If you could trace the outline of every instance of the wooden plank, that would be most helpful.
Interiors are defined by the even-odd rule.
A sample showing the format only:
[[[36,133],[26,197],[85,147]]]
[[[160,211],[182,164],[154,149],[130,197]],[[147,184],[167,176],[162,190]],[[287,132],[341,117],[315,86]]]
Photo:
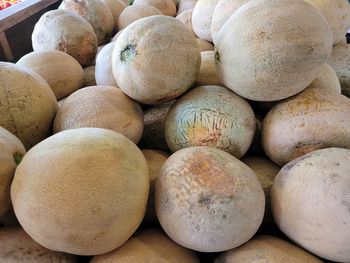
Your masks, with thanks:
[[[2,32],[6,30],[16,24],[24,20],[34,14],[44,9],[54,3],[60,1],[58,0],[26,0],[23,2],[21,2],[14,5],[1,11],[0,12],[0,32]]]
[[[0,35],[0,45],[3,50],[5,57],[7,61],[12,61],[14,58],[12,52],[12,51],[8,42],[6,36],[4,32],[1,32]]]

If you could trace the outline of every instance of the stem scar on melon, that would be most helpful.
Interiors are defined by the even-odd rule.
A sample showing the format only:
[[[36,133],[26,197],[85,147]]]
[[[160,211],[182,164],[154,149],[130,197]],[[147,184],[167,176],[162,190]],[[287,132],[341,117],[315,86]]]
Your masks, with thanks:
[[[120,57],[121,61],[129,61],[134,58],[137,54],[136,45],[134,45],[128,44],[121,52]]]
[[[216,64],[219,64],[220,62],[220,55],[218,51],[216,51],[215,54],[215,60]]]
[[[13,154],[13,158],[14,158],[16,164],[19,165],[22,160],[23,156],[21,153],[16,152],[16,153]]]

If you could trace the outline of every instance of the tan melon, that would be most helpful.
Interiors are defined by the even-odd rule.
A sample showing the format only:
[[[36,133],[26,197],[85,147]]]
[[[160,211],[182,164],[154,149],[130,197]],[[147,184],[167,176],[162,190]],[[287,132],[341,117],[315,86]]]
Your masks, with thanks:
[[[274,218],[281,231],[285,233],[289,238],[310,252],[316,255],[329,260],[339,262],[350,262],[350,249],[348,244],[350,243],[350,197],[349,193],[350,179],[350,150],[339,148],[327,148],[310,153],[292,161],[283,167],[277,176],[271,190],[271,202]]]
[[[237,11],[241,6],[250,1],[251,0],[219,0],[216,6],[215,6],[210,27],[210,32],[214,43],[217,36],[220,30],[225,23],[235,11]]]
[[[84,88],[70,95],[59,109],[55,118],[53,129],[55,133],[69,129],[74,129],[84,127],[92,127],[110,129],[120,133],[127,137],[135,143],[139,141],[142,135],[143,125],[143,113],[140,106],[125,95],[122,91],[115,87],[109,86],[93,86]]]
[[[192,23],[193,29],[196,35],[200,38],[207,41],[212,42],[212,36],[211,38],[210,28],[212,20],[213,13],[215,7],[219,1],[220,0],[198,0],[194,8],[192,15]]]
[[[234,248],[246,242],[255,234],[263,219],[265,204],[263,190],[253,171],[243,163],[228,153],[212,147],[190,147],[178,151],[169,157],[161,169],[160,175],[156,183],[155,202],[157,216],[162,227],[172,240],[185,247],[202,252],[218,252]]]
[[[335,71],[339,79],[341,86],[342,92],[345,96],[350,97],[350,44],[347,44],[344,40],[333,47],[333,50],[330,58],[328,62],[332,67]]]
[[[348,0],[304,0],[319,10],[322,15],[324,16],[331,28],[333,35],[333,44],[336,44],[343,40],[347,32],[350,27],[350,5]]]
[[[96,60],[95,71],[95,76],[96,84],[101,86],[105,85],[106,86],[113,86],[118,87],[117,83],[114,77],[112,69],[112,53],[114,48],[115,42],[113,42],[106,45],[97,56]]]
[[[317,10],[303,0],[251,0],[234,13],[224,25],[216,39],[217,56],[217,65],[220,78],[225,85],[236,93],[245,98],[258,101],[271,101],[284,99],[302,91],[316,78],[322,65],[329,58],[332,48],[332,34],[327,22]]]
[[[166,152],[157,150],[145,149],[143,149],[142,152],[144,155],[146,159],[148,165],[150,180],[150,189],[147,207],[146,213],[143,222],[147,224],[148,225],[156,225],[158,221],[156,216],[154,202],[154,191],[156,179],[158,178],[160,171],[161,167],[165,162],[170,155]]]
[[[193,7],[192,9],[188,9],[184,11],[178,15],[176,16],[176,20],[177,19],[184,23],[191,32],[193,32],[193,34],[195,34],[193,30],[192,23],[192,17]]]
[[[203,51],[205,52],[201,52],[201,64],[200,71],[197,77],[195,84],[196,86],[211,85],[216,85],[223,86],[220,79],[219,78],[216,70],[215,59],[215,52],[213,51]]]
[[[1,228],[0,231],[0,262],[17,263],[25,262],[28,263],[71,263],[78,262],[78,258],[76,256],[58,252],[52,251],[46,248],[41,246],[32,239],[19,227],[13,227],[11,228]]]
[[[93,63],[97,49],[98,43],[96,35],[92,26],[83,18],[75,14],[62,10],[53,10],[45,13],[35,25],[32,35],[32,40],[33,50],[39,52],[41,51],[56,50],[62,51],[67,53],[73,57],[83,66],[87,66]]]
[[[109,263],[113,262],[124,263],[129,263],[133,262],[142,263],[154,262],[161,263],[199,263],[200,261],[194,252],[180,246],[167,237],[164,233],[156,229],[147,229],[149,230],[144,230],[138,233],[120,248],[104,255],[96,256],[92,259],[91,263]]]
[[[258,260],[262,262],[281,263],[281,262],[288,263],[322,263],[322,261],[316,257],[304,250],[298,247],[291,243],[279,238],[271,236],[257,236],[245,244],[238,248],[228,251],[224,253],[218,258],[213,263],[224,263],[247,262],[253,262],[257,261],[257,257],[259,258]]]
[[[67,96],[78,89],[82,87],[83,83],[83,79],[84,73],[83,69],[79,63],[71,56],[63,52],[55,50],[50,51],[32,52],[22,57],[17,63],[19,65],[27,68],[32,70],[38,74],[49,84],[55,95],[58,100],[62,98]]]
[[[197,0],[180,0],[178,6],[177,15],[181,14],[183,12],[186,10],[191,9],[193,9],[197,2]]]
[[[261,184],[265,194],[265,212],[263,221],[262,226],[272,228],[274,225],[270,201],[270,191],[276,176],[280,170],[278,166],[268,159],[256,156],[248,156],[241,159],[241,161],[251,168],[255,173],[258,179]]]
[[[167,114],[175,101],[170,101],[172,102],[165,103],[151,107],[144,112],[144,128],[142,138],[140,144],[143,148],[151,148],[161,150],[169,150],[165,140],[164,134],[165,122]]]
[[[214,45],[211,43],[202,39],[198,38],[197,37],[197,42],[199,46],[201,52],[208,51],[214,51]]]
[[[7,130],[2,127],[0,127],[0,143],[6,145],[6,146],[14,157],[16,163],[18,164],[21,160],[22,156],[26,153],[25,149],[21,141],[14,135]]]
[[[58,107],[56,98],[46,81],[34,72],[25,68],[12,63],[0,62],[0,125],[18,137],[27,149],[33,146],[50,135],[52,123]]]
[[[114,29],[114,19],[111,11],[107,5],[101,0],[81,0],[77,1],[73,0],[63,0],[59,8],[61,10],[65,10],[79,15],[85,19],[90,23],[94,30],[96,34],[98,41],[99,45],[107,42],[113,33]]]
[[[163,13],[159,10],[153,6],[141,4],[137,4],[139,5],[133,5],[126,7],[122,13],[121,14],[118,21],[118,31],[122,30],[130,24],[142,18],[157,15],[162,15]]]
[[[128,5],[124,2],[121,0],[102,0],[109,8],[112,14],[114,21],[114,31],[116,31],[118,27],[118,23],[119,17],[122,12]]]
[[[243,99],[224,87],[216,86],[201,86],[192,90],[177,100],[168,113],[166,118],[164,134],[167,144],[172,152],[174,152],[186,147],[199,146],[205,146],[216,147],[233,155],[237,158],[241,158],[248,150],[252,142],[255,131],[255,116],[253,111],[248,102]]]
[[[175,16],[177,11],[175,3],[174,4],[173,0],[134,0],[133,5],[142,4],[153,6],[162,12],[164,15],[169,16]]]
[[[186,92],[193,84],[199,71],[200,65],[200,52],[195,37],[186,27],[183,23],[173,17],[165,16],[154,16],[140,19],[125,29],[119,37],[116,42],[112,58],[112,64],[114,76],[119,86],[128,96],[141,103],[152,105],[170,101]]]
[[[262,138],[263,147],[267,155],[277,164],[281,166],[294,159],[309,152],[324,148],[335,147],[350,148],[350,99],[340,94],[335,94],[319,89],[308,89],[300,94],[276,105],[266,116],[263,123]]]
[[[18,167],[11,188],[11,198],[16,215],[22,227],[36,242],[52,250],[70,253],[78,255],[93,255],[106,253],[117,248],[127,241],[137,228],[141,222],[145,212],[149,188],[149,180],[146,160],[137,146],[124,136],[114,131],[95,128],[80,128],[61,132],[52,136],[34,147],[27,153]]]
[[[85,67],[84,69],[83,86],[84,87],[93,86],[97,85],[95,77],[95,66],[93,65],[94,66]]]
[[[325,63],[321,66],[321,68],[320,72],[318,76],[308,87],[308,89],[312,88],[321,89],[331,93],[340,94],[341,94],[341,88],[340,83],[335,71],[334,70],[329,64]]]

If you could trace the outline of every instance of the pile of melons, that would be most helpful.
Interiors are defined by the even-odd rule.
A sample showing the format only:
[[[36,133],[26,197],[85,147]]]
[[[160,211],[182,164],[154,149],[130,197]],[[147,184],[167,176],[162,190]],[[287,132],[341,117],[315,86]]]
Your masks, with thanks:
[[[35,26],[32,36],[33,51],[23,57],[16,63],[0,62],[0,237],[0,262],[31,262],[154,263],[235,262],[310,263],[323,261],[350,262],[350,47],[344,39],[350,24],[350,3],[346,0],[136,0],[63,0],[59,8],[43,14]]]

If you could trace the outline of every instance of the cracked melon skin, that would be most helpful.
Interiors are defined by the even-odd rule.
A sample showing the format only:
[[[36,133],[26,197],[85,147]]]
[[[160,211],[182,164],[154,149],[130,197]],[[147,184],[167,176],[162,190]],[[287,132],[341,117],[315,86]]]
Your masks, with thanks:
[[[194,83],[200,68],[201,59],[200,52],[195,36],[189,31],[183,23],[176,19],[168,16],[153,16],[140,19],[125,28],[117,40],[115,46],[112,57],[112,64],[113,72],[119,87],[130,97],[141,103],[152,105],[170,101],[186,92]]]
[[[111,11],[107,5],[103,1],[97,0],[78,0],[80,1],[72,0],[63,0],[60,6],[59,5],[59,10],[64,10],[78,15],[85,19],[93,28],[97,37],[98,41],[98,45],[100,45],[107,42],[112,35],[114,31],[114,19]]]
[[[332,33],[327,22],[317,9],[302,0],[291,1],[287,0],[251,0],[236,11],[224,25],[216,39],[218,73],[220,78],[225,85],[236,93],[245,98],[258,101],[271,101],[284,99],[300,92],[306,88],[317,76],[323,63],[327,61],[332,51]]]
[[[143,218],[146,208],[149,189],[149,178],[146,160],[137,146],[124,136],[114,131],[96,128],[81,128],[64,131],[52,136],[35,146],[27,153],[18,167],[11,188],[11,198],[15,213],[22,227],[35,241],[51,250],[65,252],[78,255],[94,255],[106,253],[117,248],[126,242],[136,230]]]
[[[265,199],[262,187],[253,171],[243,163],[228,153],[213,147],[198,146],[179,150],[168,158],[162,167],[156,183],[155,199],[156,213],[162,227],[172,240],[185,247],[202,252],[215,252],[224,251],[239,246],[249,240],[257,231],[262,221],[265,207]]]
[[[281,166],[294,159],[309,152],[324,148],[333,147],[350,148],[350,99],[342,95],[330,93],[324,90],[315,88],[309,88],[298,95],[278,104],[270,110],[263,121],[262,138],[263,147],[266,153],[272,161]]]
[[[172,152],[174,152],[180,149],[193,146],[207,146],[216,147],[233,155],[237,158],[242,157],[248,150],[252,142],[255,131],[255,116],[253,111],[249,104],[243,99],[224,87],[216,86],[201,86],[192,90],[182,97],[178,99],[172,107],[167,115],[164,132],[167,144]]]
[[[90,263],[116,263],[114,262],[123,263],[152,263],[150,262],[159,263],[200,263],[198,257],[195,252],[182,247],[174,242],[162,232],[157,229],[147,229],[137,233],[131,238],[123,246],[116,250],[106,254],[94,257]]]
[[[56,98],[50,87],[44,79],[34,72],[26,68],[10,63],[4,62],[0,62],[0,114],[0,125],[18,137],[25,147],[29,149],[36,144],[50,135],[53,121],[58,107]]]
[[[350,240],[350,196],[349,192],[350,186],[350,150],[341,148],[327,148],[310,153],[300,157],[290,162],[283,167],[277,176],[271,190],[271,202],[274,218],[281,231],[285,233],[288,237],[296,243],[310,252],[320,257],[337,262],[350,262],[350,250],[349,246]]]
[[[214,263],[225,263],[248,262],[258,262],[281,263],[281,262],[288,263],[322,263],[322,261],[313,255],[293,244],[289,242],[279,238],[273,236],[261,235],[262,236],[257,236],[240,247],[223,253],[220,257],[215,260]]]
[[[34,51],[39,51],[58,50],[67,53],[73,57],[83,66],[88,66],[92,64],[95,58],[98,44],[97,37],[92,26],[83,18],[78,15],[62,10],[53,10],[45,13],[36,24],[32,34],[32,43]]]
[[[77,263],[78,259],[76,256],[58,252],[52,251],[38,244],[19,227],[7,227],[5,228],[0,228],[0,262],[20,263],[24,262],[29,263]]]

